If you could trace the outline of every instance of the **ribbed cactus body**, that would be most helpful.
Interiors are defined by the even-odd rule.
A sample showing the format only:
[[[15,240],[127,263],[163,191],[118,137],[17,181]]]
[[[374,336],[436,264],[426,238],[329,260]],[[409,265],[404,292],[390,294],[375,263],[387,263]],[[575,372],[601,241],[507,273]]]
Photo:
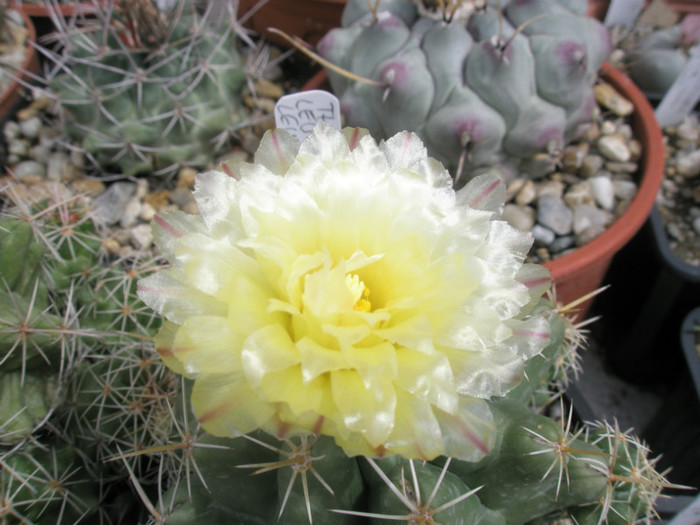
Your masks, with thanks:
[[[478,464],[472,465],[456,462],[453,469],[477,486],[484,485],[477,495],[484,504],[501,512],[509,524],[520,524],[565,508],[595,502],[604,495],[606,487],[606,477],[592,470],[587,462],[588,457],[598,459],[601,450],[580,439],[574,439],[556,422],[549,418],[524,409],[520,404],[502,400],[491,405],[501,427],[500,440],[496,450]],[[560,476],[560,463],[567,473]],[[562,453],[557,447],[562,444]],[[573,450],[568,453],[564,447]]]
[[[159,12],[151,0],[123,3],[120,9],[100,7],[95,15],[80,21],[76,28],[69,24],[57,33],[63,47],[62,54],[52,57],[58,73],[49,82],[67,116],[67,132],[105,170],[117,170],[128,175],[172,170],[183,165],[202,167],[212,162],[217,148],[216,137],[234,129],[244,118],[240,100],[240,93],[246,77],[233,28],[222,21],[200,16],[188,0],[177,2],[169,11]],[[152,41],[139,37],[140,26],[133,26],[154,24]],[[149,13],[150,18],[140,19],[135,3]]]
[[[366,127],[377,137],[386,137],[402,130],[416,131],[428,147],[429,152],[453,170],[461,164],[468,168],[480,168],[501,162],[515,164],[536,154],[556,151],[580,132],[580,125],[591,120],[594,114],[592,88],[598,69],[611,50],[610,38],[601,23],[585,16],[585,2],[528,0],[508,3],[500,13],[491,1],[484,9],[476,9],[468,19],[443,20],[426,16],[409,0],[380,1],[375,17],[364,0],[349,0],[341,27],[330,31],[318,44],[318,52],[331,62],[355,74],[380,82],[380,87],[353,81],[329,70],[331,85],[338,96],[348,124]]]
[[[700,14],[690,14],[680,23],[667,28],[658,29],[640,39],[627,54],[625,60],[630,76],[640,88],[653,97],[659,97],[666,93],[685,66],[689,58],[691,48],[700,41]]]

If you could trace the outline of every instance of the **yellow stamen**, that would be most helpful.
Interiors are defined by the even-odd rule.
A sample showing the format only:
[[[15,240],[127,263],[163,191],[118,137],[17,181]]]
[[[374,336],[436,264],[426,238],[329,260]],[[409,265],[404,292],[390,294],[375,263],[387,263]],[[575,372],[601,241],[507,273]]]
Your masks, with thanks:
[[[352,310],[364,312],[370,312],[372,308],[370,300],[369,301],[370,291],[357,275],[353,274],[352,275],[348,274],[346,277],[346,285],[351,292],[355,301]]]

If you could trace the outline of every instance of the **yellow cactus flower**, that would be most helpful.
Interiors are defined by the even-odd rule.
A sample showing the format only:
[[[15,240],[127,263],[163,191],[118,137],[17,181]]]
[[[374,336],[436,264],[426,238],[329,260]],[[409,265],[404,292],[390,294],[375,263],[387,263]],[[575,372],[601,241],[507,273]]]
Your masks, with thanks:
[[[197,176],[195,196],[201,216],[169,211],[156,217],[153,227],[155,241],[171,266],[139,282],[139,297],[167,319],[156,339],[156,348],[168,367],[194,380],[192,406],[201,425],[213,435],[236,436],[261,428],[280,437],[307,431],[329,435],[350,455],[400,454],[410,458],[431,459],[441,454],[476,461],[491,449],[494,423],[485,399],[506,394],[520,380],[526,360],[542,351],[549,339],[548,322],[530,311],[549,284],[549,274],[541,267],[522,263],[532,241],[528,233],[517,231],[498,218],[504,197],[504,184],[492,176],[477,177],[456,193],[444,166],[429,157],[417,135],[403,132],[378,145],[364,129],[346,129],[340,132],[320,124],[302,144],[282,130],[267,132],[252,163],[235,162]]]

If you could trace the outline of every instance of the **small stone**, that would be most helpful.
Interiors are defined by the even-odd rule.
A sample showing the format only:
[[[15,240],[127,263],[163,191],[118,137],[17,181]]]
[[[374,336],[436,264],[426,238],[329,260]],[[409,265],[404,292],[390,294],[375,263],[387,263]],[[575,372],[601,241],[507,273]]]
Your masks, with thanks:
[[[107,238],[102,241],[102,247],[108,254],[113,255],[119,255],[121,250],[121,246],[117,240],[113,238]]]
[[[14,155],[21,157],[26,157],[28,154],[30,146],[28,141],[21,139],[17,138],[9,142],[7,149],[8,153]]]
[[[601,124],[601,135],[610,135],[616,133],[617,129],[616,125],[613,121],[607,120]]]
[[[567,146],[562,154],[561,160],[563,169],[570,173],[577,173],[581,167],[585,158],[589,151],[589,144],[585,141],[584,143]]]
[[[191,168],[186,167],[181,169],[178,173],[177,182],[177,186],[181,186],[183,187],[190,188],[194,187],[195,178],[198,173],[197,171]]]
[[[181,209],[194,200],[194,196],[189,188],[181,186],[177,186],[170,194],[170,201]]]
[[[564,200],[571,209],[581,204],[588,204],[593,205],[595,201],[590,183],[587,180],[573,185],[568,189],[563,198]]]
[[[537,196],[548,194],[560,198],[563,196],[565,185],[563,182],[556,180],[549,180],[537,184]]]
[[[81,168],[85,165],[85,152],[81,150],[76,149],[72,149],[69,154],[71,165]]]
[[[79,194],[84,194],[89,196],[93,196],[97,195],[101,193],[105,190],[105,185],[101,181],[94,179],[82,178],[78,178],[72,182],[72,186],[75,192]]]
[[[115,182],[93,200],[94,217],[100,223],[111,225],[117,224],[120,220],[124,209],[135,193],[136,191],[136,184],[129,182]]]
[[[676,223],[671,222],[666,225],[666,229],[667,233],[671,238],[676,240],[680,242],[684,242],[685,238],[681,229]]]
[[[535,250],[535,251],[537,258],[539,258],[540,263],[545,263],[551,260],[551,255],[549,251],[546,247],[540,247]]]
[[[636,195],[638,189],[637,184],[632,181],[617,179],[613,180],[613,184],[615,195],[618,199],[625,201],[631,201]]]
[[[678,126],[677,130],[677,134],[679,138],[686,141],[690,143],[694,143],[700,141],[700,129],[697,122],[693,122],[687,116],[682,123]]]
[[[281,86],[273,82],[267,80],[262,77],[255,82],[253,86],[253,90],[257,97],[264,98],[278,99],[284,95],[284,91]]]
[[[139,219],[145,222],[151,222],[155,216],[157,212],[151,204],[147,203],[143,203],[140,210],[139,215]]]
[[[21,132],[24,137],[31,139],[37,138],[43,126],[40,116],[33,116],[19,122],[19,127]]]
[[[9,143],[16,139],[20,136],[20,129],[19,125],[16,121],[10,120],[5,125],[3,129],[3,134],[6,142]]]
[[[610,178],[603,176],[596,176],[589,179],[588,178],[595,201],[604,209],[611,211],[615,208],[615,193],[613,183]]]
[[[185,206],[182,209],[183,212],[194,215],[198,215],[199,213],[198,207],[196,202],[194,199],[191,201]]]
[[[509,182],[506,189],[506,194],[505,201],[509,202],[514,199],[514,198],[521,189],[528,179],[523,177],[517,178]]]
[[[51,149],[42,145],[38,144],[30,147],[28,154],[29,158],[38,162],[45,164],[49,163],[49,158],[51,153]]]
[[[631,157],[631,153],[624,138],[616,134],[602,136],[597,142],[597,148],[603,156],[609,160],[617,162],[628,162]]]
[[[518,192],[515,198],[516,204],[522,205],[526,205],[530,204],[535,200],[537,193],[536,187],[533,181],[528,179],[524,183],[522,187]]]
[[[570,233],[572,228],[572,217],[573,215],[571,210],[562,199],[550,194],[545,194],[537,198],[537,222],[550,229],[558,235],[566,235]]]
[[[621,136],[626,140],[629,141],[633,136],[633,132],[632,128],[629,124],[625,123],[623,123],[618,126],[617,127],[617,133]]]
[[[170,192],[166,189],[158,191],[149,194],[144,197],[144,201],[148,203],[154,207],[158,211],[162,211],[169,203],[169,194]]]
[[[132,245],[139,250],[144,250],[150,247],[153,241],[153,238],[150,225],[148,224],[140,224],[130,229],[130,240]]]
[[[46,176],[46,167],[40,163],[33,160],[27,160],[21,162],[14,167],[11,172],[16,179],[26,183],[34,183],[42,179]]]
[[[540,224],[535,224],[531,230],[535,244],[541,246],[546,246],[552,243],[556,239],[556,234],[550,229]]]
[[[676,168],[677,172],[687,178],[697,177],[700,173],[700,149],[699,149],[686,154],[678,154],[676,158]]]
[[[254,99],[254,107],[261,110],[264,114],[273,114],[276,103],[276,99],[258,97],[260,98]]]
[[[581,167],[579,171],[580,175],[587,178],[597,175],[604,166],[604,160],[600,155],[591,154],[586,156],[583,160]]]
[[[68,176],[72,174],[69,169],[70,165],[68,155],[62,152],[54,152],[49,157],[47,165],[47,176],[50,180],[61,181],[68,180]]]
[[[126,204],[123,209],[122,214],[119,220],[119,224],[121,228],[129,228],[133,226],[137,223],[141,210],[142,205],[140,199],[137,197],[132,197]]]
[[[596,141],[599,137],[601,133],[600,125],[596,122],[591,123],[587,124],[582,135],[581,134],[580,139],[586,143],[592,143]]]
[[[630,160],[636,162],[640,159],[643,151],[643,147],[640,141],[636,139],[631,139],[627,144],[628,148],[630,152]]]
[[[610,84],[604,83],[600,83],[594,86],[594,95],[599,104],[600,104],[611,111],[618,116],[626,116],[631,115],[634,111],[634,105],[628,100],[617,92]]]
[[[557,237],[548,247],[550,252],[558,254],[572,248],[576,245],[576,236],[571,235]]]
[[[56,132],[54,129],[45,127],[41,130],[39,134],[38,141],[39,145],[49,148],[53,148],[56,144],[57,141]]]
[[[555,159],[553,156],[546,153],[538,153],[521,161],[519,165],[519,169],[533,179],[540,179],[544,177],[555,169]]]
[[[693,229],[697,235],[700,235],[700,217],[696,217],[692,222]]]
[[[532,207],[513,204],[506,204],[502,213],[501,218],[517,229],[524,231],[530,231],[533,227],[535,223],[535,218],[536,212]]]
[[[611,213],[591,205],[583,204],[574,208],[573,213],[573,232],[579,237],[587,231],[589,236],[593,231],[604,230],[613,218]]]
[[[606,226],[592,226],[581,231],[576,237],[576,245],[581,246],[587,244],[602,234],[606,231]]]
[[[608,171],[616,173],[623,173],[630,174],[638,172],[638,164],[635,162],[611,162],[606,162],[605,167]]]
[[[139,178],[136,183],[136,190],[133,197],[137,199],[142,200],[149,194],[149,187],[147,179],[143,178]]]

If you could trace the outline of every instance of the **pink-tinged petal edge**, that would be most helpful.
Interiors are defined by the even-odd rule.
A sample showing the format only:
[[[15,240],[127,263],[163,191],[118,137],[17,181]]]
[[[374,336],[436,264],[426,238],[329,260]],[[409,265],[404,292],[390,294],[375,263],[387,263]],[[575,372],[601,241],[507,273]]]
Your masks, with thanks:
[[[480,450],[484,455],[489,455],[490,451],[487,445],[481,440],[461,421],[457,419],[458,423],[460,432]]]
[[[156,215],[154,218],[154,220],[159,226],[165,230],[170,234],[175,237],[182,237],[183,233],[166,221],[160,216]]]
[[[353,131],[349,144],[348,144],[350,151],[352,151],[357,147],[359,140],[360,129],[356,127]]]
[[[522,284],[526,286],[528,288],[535,288],[535,287],[549,283],[551,281],[551,277],[547,276],[548,277],[543,277],[527,280],[522,282]]]
[[[477,196],[471,200],[470,205],[475,208],[478,207],[481,202],[487,197],[499,186],[500,182],[499,180],[494,180],[488,187]]]
[[[523,330],[517,329],[513,331],[513,335],[528,337],[532,337],[537,338],[546,339],[550,337],[550,333],[531,331],[533,330]]]

